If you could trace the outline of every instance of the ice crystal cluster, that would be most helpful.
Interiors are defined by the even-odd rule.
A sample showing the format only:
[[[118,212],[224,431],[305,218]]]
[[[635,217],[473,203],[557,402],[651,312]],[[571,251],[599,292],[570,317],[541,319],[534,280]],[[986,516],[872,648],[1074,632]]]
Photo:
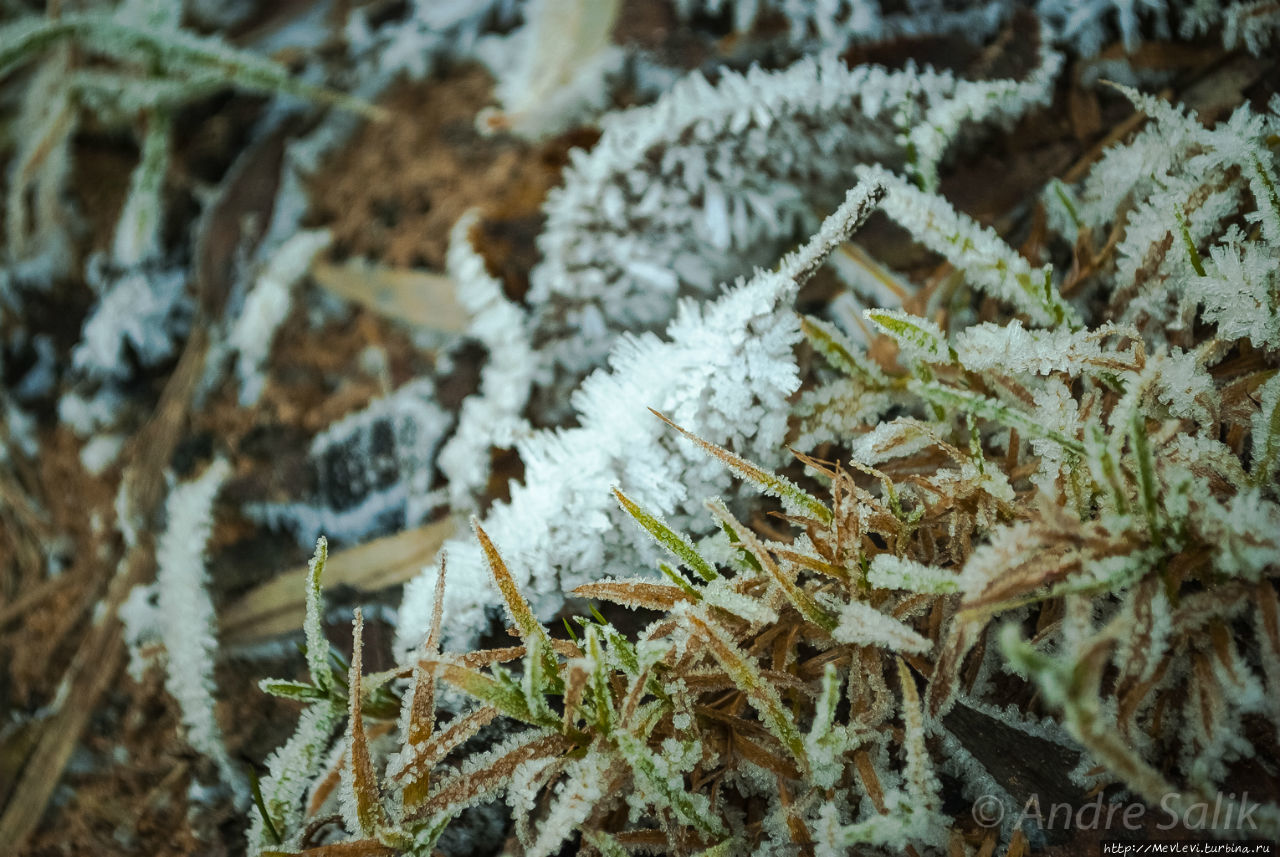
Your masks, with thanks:
[[[677,0],[676,7],[686,17],[696,14],[727,14],[735,31],[746,32],[770,15],[779,16],[787,23],[786,36],[795,45],[815,45],[842,50],[855,43],[882,41],[897,37],[960,33],[982,39],[993,33],[1020,4],[1011,0],[908,0],[901,4],[885,4],[872,0]],[[1086,56],[1095,54],[1106,41],[1118,35],[1129,50],[1135,48],[1146,38],[1193,38],[1217,30],[1227,48],[1243,47],[1259,55],[1270,43],[1277,29],[1274,6],[1265,0],[1236,0],[1226,3],[1197,0],[1035,0],[1026,4],[1053,30],[1054,37]]]
[[[215,611],[206,588],[205,548],[212,528],[211,512],[214,500],[231,469],[227,461],[218,458],[200,477],[173,487],[166,504],[166,528],[156,547],[157,574],[154,585],[135,587],[120,613],[131,649],[138,653],[149,643],[161,644],[166,662],[167,689],[180,706],[186,738],[191,746],[214,761],[224,781],[244,797],[248,793],[242,772],[233,763],[223,742],[221,728],[215,716],[214,654],[217,648]],[[130,666],[136,679],[144,664],[136,662]]]
[[[1026,80],[966,81],[927,69],[890,72],[875,66],[848,68],[836,58],[804,59],[779,72],[727,73],[716,87],[695,73],[654,104],[605,118],[601,141],[587,154],[575,151],[562,189],[552,192],[540,245],[544,259],[532,272],[528,311],[508,307],[457,229],[449,263],[463,295],[488,295],[471,332],[491,350],[480,396],[465,405],[441,460],[456,510],[468,509],[467,495],[488,483],[488,446],[518,448],[530,477],[490,516],[495,539],[502,544],[518,536],[524,547],[509,559],[545,617],[556,611],[567,589],[593,576],[602,558],[633,542],[600,491],[616,483],[681,524],[707,494],[726,490],[726,477],[669,457],[645,408],[668,411],[715,443],[729,443],[771,464],[779,461],[785,433],[785,399],[795,388],[790,340],[799,335],[786,300],[723,296],[700,311],[688,298],[702,297],[800,229],[812,228],[812,207],[831,204],[831,189],[850,185],[859,163],[880,163],[907,170],[930,186],[949,142],[975,123],[1007,121],[1047,98],[1062,57],[1045,46],[1039,64]],[[579,427],[565,432],[530,433],[520,416],[539,386],[555,414],[569,389]],[[451,590],[450,604],[477,612],[492,601],[474,546],[462,540],[450,547],[458,568],[477,591]],[[421,609],[432,587],[429,574],[410,586],[400,637],[409,646],[422,631]],[[510,325],[495,337],[492,319],[500,312]],[[582,375],[605,361],[611,366],[577,386]],[[671,322],[662,344],[647,334]],[[747,362],[738,354],[747,340],[757,344]]]

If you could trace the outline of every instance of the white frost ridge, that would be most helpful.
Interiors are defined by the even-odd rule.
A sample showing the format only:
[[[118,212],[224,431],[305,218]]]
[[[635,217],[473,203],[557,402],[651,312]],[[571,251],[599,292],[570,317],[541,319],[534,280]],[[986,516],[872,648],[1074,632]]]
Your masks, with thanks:
[[[167,526],[156,547],[157,571],[155,584],[136,588],[120,612],[126,627],[126,636],[134,646],[141,638],[158,637],[167,654],[166,688],[179,705],[188,744],[215,762],[224,780],[240,798],[247,798],[248,790],[242,774],[229,757],[215,713],[215,687],[213,672],[217,648],[215,612],[208,592],[205,550],[212,528],[212,504],[232,468],[225,459],[218,458],[196,479],[174,486],[166,503]]]
[[[701,498],[728,494],[733,478],[724,466],[662,424],[648,409],[654,407],[702,438],[731,448],[769,468],[779,462],[787,426],[787,397],[798,387],[798,378],[792,350],[801,334],[791,305],[798,285],[865,215],[879,197],[879,186],[866,182],[855,189],[808,244],[773,271],[760,271],[706,306],[684,301],[665,341],[652,334],[624,337],[613,351],[609,369],[593,373],[572,398],[580,419],[577,429],[538,432],[516,442],[526,469],[525,484],[513,486],[510,503],[496,503],[483,524],[523,593],[542,619],[547,619],[562,605],[563,592],[612,572],[652,566],[657,548],[615,504],[610,490],[615,486],[680,532],[706,528]],[[445,626],[454,646],[468,646],[486,626],[485,605],[500,603],[478,544],[469,532],[445,545],[449,565]],[[417,647],[428,628],[438,563],[407,585],[399,617],[398,645],[403,653]]]

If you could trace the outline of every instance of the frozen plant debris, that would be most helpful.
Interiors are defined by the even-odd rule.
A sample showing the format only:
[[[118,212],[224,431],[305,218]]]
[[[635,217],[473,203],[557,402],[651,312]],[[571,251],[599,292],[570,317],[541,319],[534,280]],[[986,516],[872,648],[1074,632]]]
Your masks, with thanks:
[[[687,302],[662,339],[651,334],[623,339],[613,354],[610,370],[592,374],[574,396],[580,426],[570,430],[537,432],[516,442],[526,469],[524,485],[513,486],[510,502],[494,504],[484,524],[510,564],[513,574],[544,620],[560,607],[566,591],[597,576],[606,557],[643,563],[654,555],[647,542],[619,524],[624,520],[609,491],[616,485],[642,505],[672,517],[676,526],[685,526],[691,514],[702,515],[701,500],[727,490],[727,474],[689,442],[673,440],[649,410],[655,408],[706,439],[735,448],[759,460],[776,461],[786,428],[785,401],[797,383],[792,351],[800,332],[790,305],[798,285],[869,212],[881,193],[875,184],[857,187],[811,242],[781,263],[780,271],[761,271],[703,307]],[[455,642],[465,645],[484,622],[484,607],[493,601],[479,550],[468,538],[447,545],[452,583],[445,598]],[[400,649],[412,652],[426,632],[436,568],[408,584],[399,617]]]
[[[156,546],[157,574],[153,585],[136,588],[120,612],[131,641],[136,672],[140,647],[150,639],[163,645],[167,688],[181,709],[186,741],[216,764],[225,784],[233,790],[239,800],[247,800],[248,788],[242,772],[228,754],[215,710],[214,666],[218,651],[216,619],[208,589],[205,550],[212,528],[213,502],[232,468],[226,460],[218,458],[198,478],[174,486],[166,503],[166,528]]]
[[[503,130],[534,138],[557,133],[574,126],[584,117],[605,107],[609,94],[605,78],[618,72],[625,54],[609,41],[621,4],[620,0],[530,0],[525,6],[526,24],[500,46],[492,46],[488,52],[511,66],[495,69],[498,80],[495,91],[502,110],[482,110],[476,119],[482,129],[492,131]]]
[[[311,543],[322,534],[349,544],[357,544],[375,535],[422,524],[437,501],[430,488],[435,477],[435,453],[452,419],[434,400],[434,382],[424,378],[407,384],[332,425],[312,440],[308,456],[316,479],[314,500],[251,505],[245,511],[273,525],[288,527],[303,544]]]
[[[236,353],[236,375],[241,385],[240,400],[242,405],[252,405],[261,395],[265,379],[262,372],[277,330],[289,312],[293,289],[307,273],[314,259],[330,245],[331,237],[325,230],[302,231],[288,239],[267,262],[246,296],[238,318],[228,334],[228,344]]]
[[[910,170],[931,183],[950,142],[983,122],[1007,121],[1048,98],[1062,57],[1043,43],[1039,65],[1025,80],[967,81],[928,68],[891,71],[870,64],[849,68],[832,53],[805,58],[780,71],[725,72],[714,87],[697,72],[680,81],[654,105],[612,114],[602,120],[602,139],[589,153],[574,153],[562,188],[553,191],[546,205],[547,227],[538,240],[544,259],[530,274],[534,331],[553,363],[542,371],[585,373],[599,363],[621,331],[657,329],[669,319],[682,294],[705,295],[721,282],[768,260],[792,234],[814,227],[813,208],[838,204],[838,193],[855,182],[854,169],[860,162]]]

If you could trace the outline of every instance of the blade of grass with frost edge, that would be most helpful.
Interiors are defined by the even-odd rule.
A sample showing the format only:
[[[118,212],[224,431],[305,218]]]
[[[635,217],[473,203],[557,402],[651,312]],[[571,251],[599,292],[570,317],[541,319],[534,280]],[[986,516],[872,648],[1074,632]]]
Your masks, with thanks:
[[[483,705],[467,713],[456,716],[449,723],[416,749],[414,758],[398,771],[389,775],[390,779],[397,781],[413,778],[410,785],[415,782],[425,788],[432,767],[494,720],[501,713],[491,705]],[[405,808],[412,810],[423,804],[423,799],[411,803],[409,799],[409,785],[405,787]]]
[[[327,693],[321,690],[311,683],[298,681],[269,679],[265,679],[259,682],[259,687],[263,692],[277,697],[301,701],[312,701],[327,698]]]
[[[382,803],[378,781],[374,770],[367,736],[363,723],[361,692],[363,649],[363,617],[361,608],[356,608],[353,623],[353,648],[348,682],[350,689],[348,736],[351,770],[351,782],[356,814],[361,832],[370,838],[388,831],[388,817]]]
[[[973,413],[982,418],[1016,429],[1027,436],[1045,438],[1059,444],[1067,451],[1077,455],[1083,455],[1085,448],[1082,442],[1052,429],[1047,428],[1031,416],[980,394],[951,387],[935,382],[914,382],[909,386],[927,401],[945,408],[951,408]]]
[[[433,734],[435,716],[436,678],[434,673],[418,662],[414,666],[405,743],[412,755],[404,770],[415,766]],[[447,569],[447,556],[442,552],[440,559],[440,567],[435,584],[430,625],[423,647],[425,657],[432,657],[439,654],[439,643],[442,621]],[[429,784],[429,765],[422,775],[406,785],[403,795],[403,800],[407,808],[416,808],[426,800]]]
[[[596,723],[601,734],[608,736],[613,732],[614,714],[610,670],[603,654],[600,639],[600,626],[592,625],[585,629],[586,654],[591,667],[591,680],[592,700],[594,704]]]
[[[522,637],[527,642],[536,637],[546,642],[547,634],[533,613],[527,602],[520,593],[517,584],[493,543],[476,518],[472,518],[472,526],[482,547],[488,566],[503,597],[506,607]]]
[[[726,465],[741,477],[753,483],[766,495],[779,498],[788,512],[795,514],[807,514],[825,524],[830,524],[833,519],[833,513],[826,505],[783,476],[771,473],[743,458],[684,429],[659,412],[651,408],[651,413]]]
[[[958,359],[956,353],[945,338],[940,337],[927,327],[928,322],[922,318],[915,322],[911,314],[903,311],[879,309],[869,309],[864,311],[864,317],[878,327],[883,333],[899,343],[900,347],[906,345],[909,349],[930,357],[932,362],[941,363],[954,362]]]
[[[538,721],[529,710],[524,695],[518,683],[509,679],[505,681],[470,668],[446,661],[432,663],[435,674],[458,689],[499,710],[503,715],[525,723],[544,726],[549,724]]]
[[[328,555],[326,538],[322,536],[318,538],[314,554],[309,564],[306,596],[304,625],[306,645],[305,650],[309,673],[315,686],[325,692],[332,690],[333,682],[329,658],[330,648],[323,632],[323,600],[321,581]]]
[[[642,508],[615,487],[613,492],[620,506],[665,549],[682,563],[698,574],[704,581],[709,582],[717,579],[719,575],[708,561],[702,557],[687,536],[675,532],[662,521]]]
[[[605,600],[629,609],[641,608],[661,612],[669,610],[677,603],[687,600],[701,601],[701,594],[681,575],[667,563],[659,560],[658,565],[660,571],[674,582],[673,586],[641,580],[603,580],[580,585],[568,594],[580,598]]]
[[[844,338],[834,327],[819,319],[809,316],[801,316],[801,331],[817,352],[822,355],[832,367],[842,371],[851,376],[857,376],[877,386],[883,385],[887,380],[879,369],[857,355],[848,345]]]

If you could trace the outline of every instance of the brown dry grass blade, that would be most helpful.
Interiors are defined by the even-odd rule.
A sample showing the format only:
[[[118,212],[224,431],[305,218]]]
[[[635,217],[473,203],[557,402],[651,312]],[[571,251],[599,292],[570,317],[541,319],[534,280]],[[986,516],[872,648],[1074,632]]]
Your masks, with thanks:
[[[780,804],[785,814],[789,834],[793,843],[803,846],[810,846],[814,845],[812,837],[800,814],[794,810],[792,798],[784,777],[780,776],[776,778]]]
[[[358,607],[355,611],[353,649],[349,674],[350,702],[349,733],[348,737],[351,760],[353,789],[357,815],[362,833],[371,837],[386,826],[387,818],[383,805],[363,723],[361,694],[362,676],[363,620],[362,612]]]
[[[1135,684],[1120,695],[1116,718],[1120,729],[1126,729],[1133,722],[1137,713],[1146,699],[1159,687],[1165,676],[1172,661],[1166,657],[1159,662],[1150,679]]]
[[[700,704],[695,706],[694,710],[697,715],[726,725],[729,731],[738,736],[744,736],[758,737],[764,740],[771,740],[769,732],[757,719],[743,719],[736,711],[745,706],[734,706],[727,710],[723,710],[713,705],[704,705]],[[730,701],[742,698],[740,690],[734,694]]]
[[[341,770],[347,763],[347,755],[345,750],[324,775],[316,782],[306,806],[306,816],[313,819],[341,781]]]
[[[773,548],[772,553],[779,559],[792,563],[798,567],[819,573],[843,583],[848,583],[849,577],[847,571],[809,554],[785,549]]]
[[[569,593],[576,597],[608,601],[618,604],[629,609],[641,608],[664,612],[670,610],[678,603],[692,600],[681,588],[672,585],[632,581],[601,581],[581,585]]]
[[[396,857],[400,852],[373,839],[360,840],[323,845],[301,851],[297,853],[308,857]],[[265,851],[263,857],[278,855],[278,857],[294,857],[293,852],[275,852]]]
[[[874,766],[867,749],[857,749],[853,754],[855,765],[866,792],[877,812],[882,815],[888,814],[888,810],[883,789],[875,770]]]
[[[438,652],[442,622],[447,570],[447,556],[441,555],[440,567],[433,595],[431,620],[424,646],[427,652],[433,654]]]
[[[614,835],[616,840],[625,847],[629,847],[639,850],[657,853],[669,853],[669,840],[667,834],[660,830],[636,830],[620,832]]]
[[[555,638],[551,638],[552,651],[556,654],[566,658],[572,658],[583,657],[583,651],[572,641]]]
[[[422,747],[431,736],[434,728],[436,684],[435,674],[420,664],[415,665],[406,742],[409,748]],[[446,558],[442,556],[434,593],[431,623],[424,645],[424,655],[429,658],[438,654],[447,568]],[[419,805],[425,800],[428,793],[431,763],[419,769],[418,775],[405,786],[403,798],[405,806],[411,809]]]
[[[206,210],[199,224],[195,250],[195,272],[202,313],[209,319],[220,318],[236,277],[236,268],[231,262],[246,243],[252,248],[261,238],[271,222],[287,140],[299,128],[297,118],[280,122],[234,162],[215,199]]]
[[[348,764],[348,754],[346,748],[335,758],[324,774],[317,780],[307,803],[305,816],[312,819],[312,825],[323,824],[324,819],[317,816],[336,787],[340,786],[342,771]],[[397,725],[393,722],[387,721],[376,724],[368,729],[369,740],[374,741],[390,733]],[[304,835],[303,842],[307,841]]]
[[[456,658],[457,663],[464,667],[472,669],[481,669],[490,665],[508,662],[524,656],[527,650],[524,645],[484,650],[466,654]]]
[[[560,735],[553,734],[539,736],[509,751],[485,767],[466,775],[458,777],[446,783],[430,797],[421,809],[411,815],[412,820],[448,810],[454,804],[467,802],[476,795],[489,792],[499,787],[510,778],[521,764],[536,759],[553,757],[567,751],[573,747],[572,743]]]
[[[457,718],[425,744],[420,746],[411,762],[392,776],[393,780],[399,780],[411,777],[413,782],[419,782],[454,749],[473,736],[499,714],[498,710],[492,706],[485,705]],[[409,802],[409,786],[406,786],[405,807],[411,811],[421,804],[421,800]]]
[[[457,286],[451,278],[441,274],[376,264],[358,260],[337,264],[322,261],[314,266],[312,274],[317,284],[340,297],[360,304],[390,319],[445,333],[463,333],[467,328],[471,318],[456,296]]]
[[[938,718],[945,714],[954,703],[960,680],[960,670],[966,655],[972,649],[982,624],[956,620],[944,642],[934,667],[926,694],[926,709],[930,718]]]
[[[364,591],[373,591],[404,582],[418,574],[423,566],[432,562],[443,543],[454,534],[455,526],[451,518],[445,519],[333,553],[326,569],[326,586],[346,585]],[[221,639],[228,644],[246,644],[264,640],[300,629],[305,615],[306,566],[301,566],[278,575],[232,603],[219,617]]]
[[[733,751],[745,759],[760,767],[773,773],[780,779],[798,780],[800,776],[799,769],[791,762],[779,755],[770,751],[746,735],[735,731],[732,736],[732,745]]]
[[[565,689],[563,696],[563,731],[567,731],[574,726],[577,718],[577,710],[583,698],[591,673],[579,662],[572,662],[567,665],[564,683]]]
[[[522,596],[514,579],[493,543],[479,523],[478,519],[472,518],[472,526],[480,543],[488,565],[511,616],[523,639],[547,636],[545,631],[537,620],[527,602]]]
[[[1021,828],[1015,828],[1013,836],[1011,838],[1005,857],[1025,857],[1032,853],[1030,843]]]

